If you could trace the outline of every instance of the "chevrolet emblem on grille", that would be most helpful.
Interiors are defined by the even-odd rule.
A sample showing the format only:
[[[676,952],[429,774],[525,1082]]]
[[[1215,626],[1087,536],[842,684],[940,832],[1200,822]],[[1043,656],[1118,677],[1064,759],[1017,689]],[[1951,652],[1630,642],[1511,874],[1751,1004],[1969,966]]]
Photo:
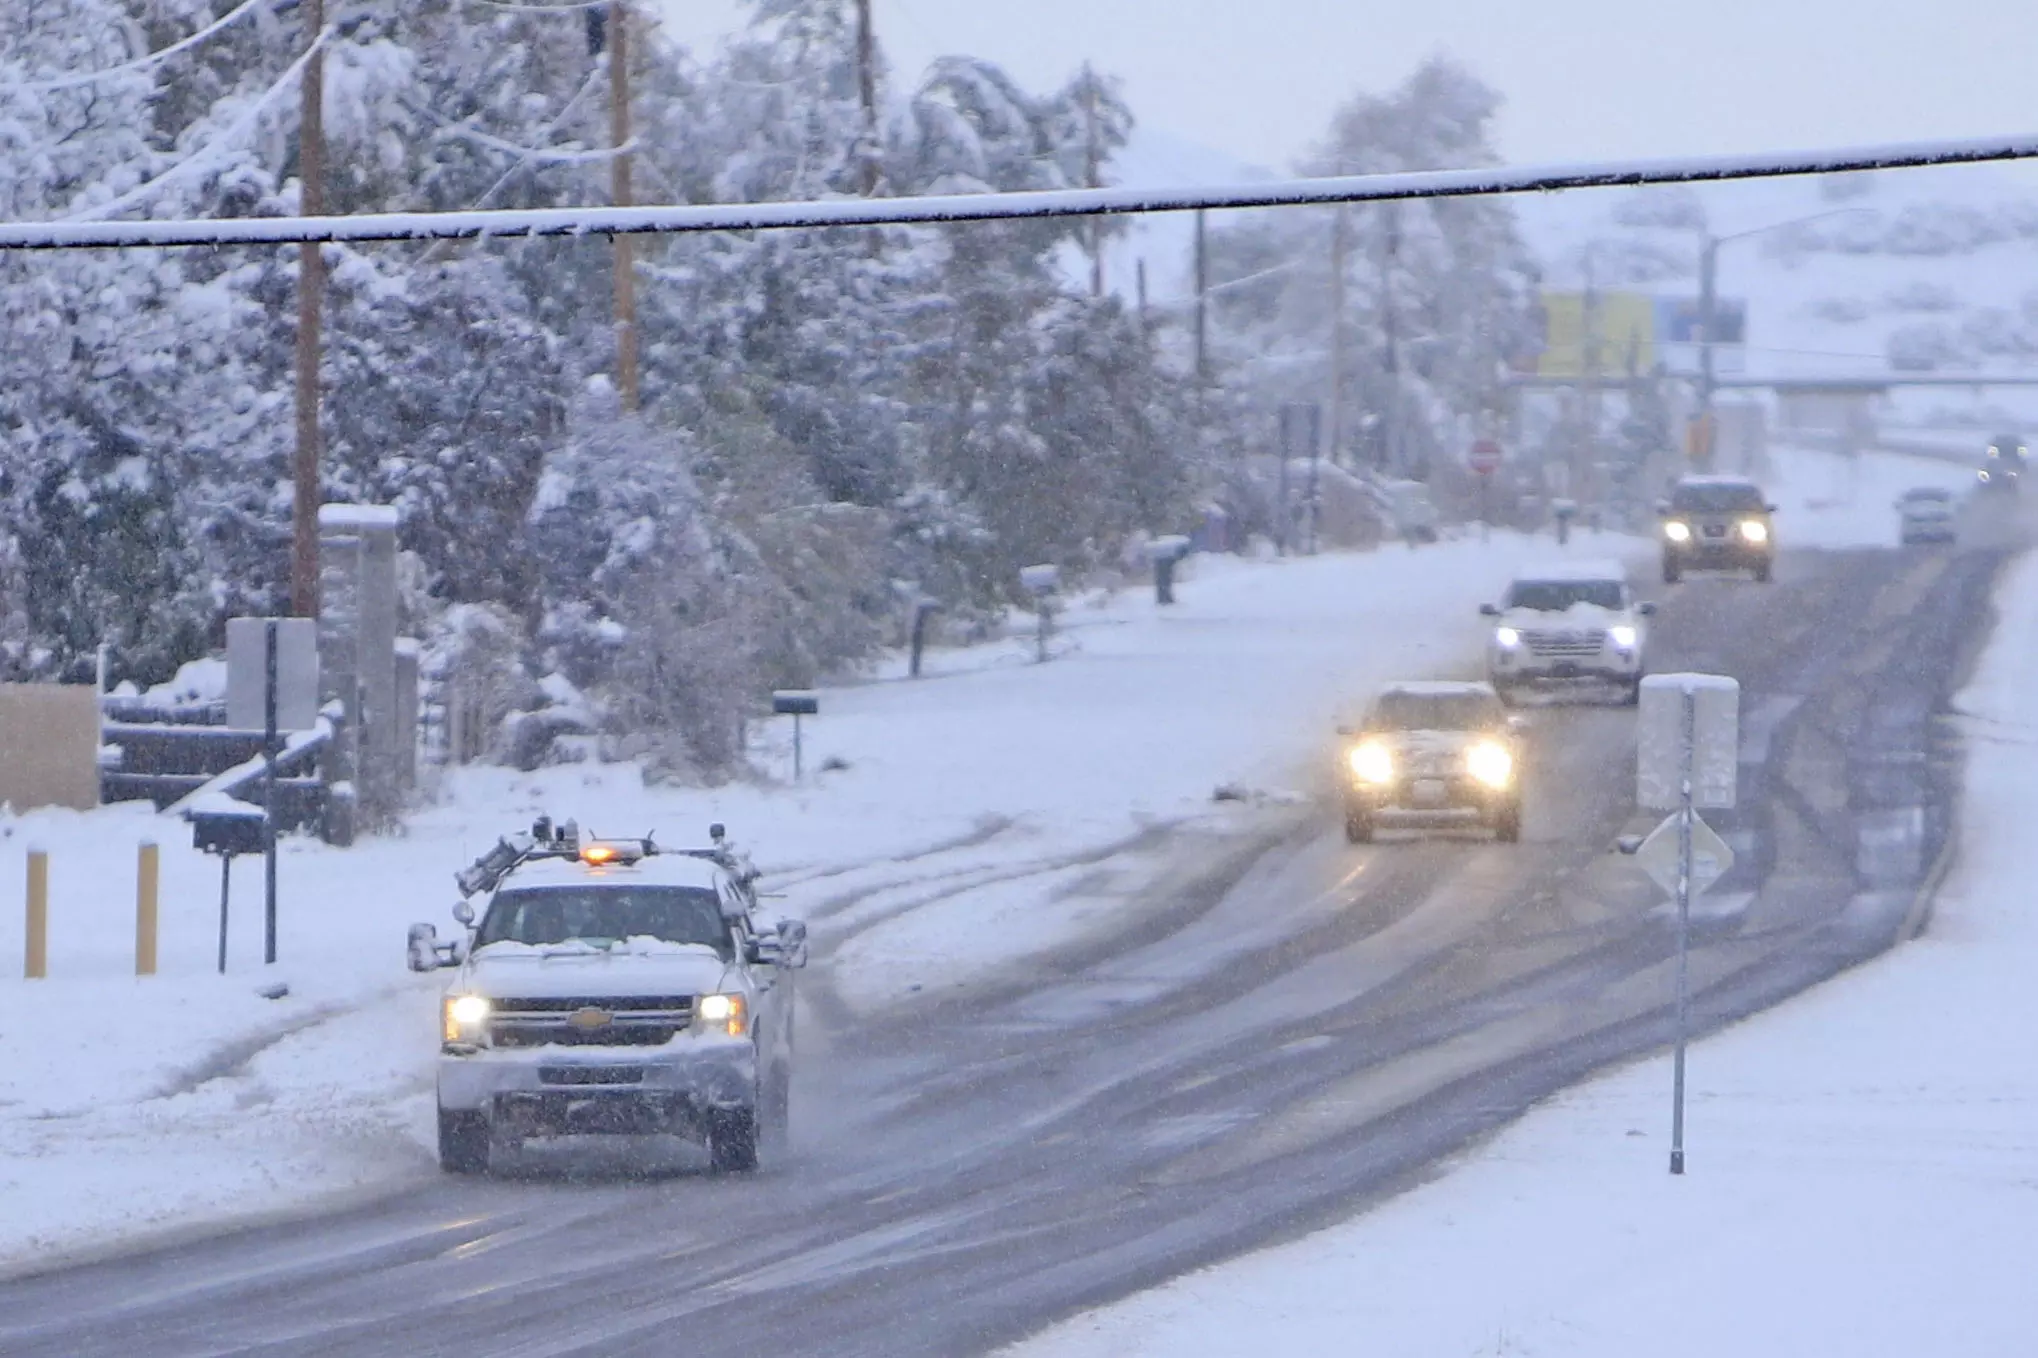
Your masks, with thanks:
[[[613,1015],[605,1010],[591,1006],[577,1010],[568,1017],[567,1022],[578,1030],[590,1031],[609,1025],[613,1019]]]

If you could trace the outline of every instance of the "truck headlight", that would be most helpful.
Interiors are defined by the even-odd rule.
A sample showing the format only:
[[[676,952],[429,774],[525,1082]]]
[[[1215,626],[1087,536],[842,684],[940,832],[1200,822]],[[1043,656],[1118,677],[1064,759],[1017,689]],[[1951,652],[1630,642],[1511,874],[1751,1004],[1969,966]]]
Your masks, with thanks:
[[[1377,785],[1391,783],[1394,777],[1394,766],[1391,753],[1385,745],[1378,742],[1369,741],[1358,745],[1351,750],[1348,756],[1349,765],[1354,776],[1363,782]]]
[[[1521,635],[1518,629],[1510,627],[1500,627],[1495,630],[1494,638],[1497,645],[1503,649],[1513,649],[1521,643]]]
[[[701,995],[695,1006],[696,1029],[739,1038],[747,1032],[747,1004],[744,995],[731,993]]]
[[[1761,521],[1751,519],[1742,521],[1739,526],[1740,533],[1745,540],[1752,543],[1765,543],[1769,537],[1769,529]]]
[[[1505,747],[1494,741],[1481,741],[1474,744],[1466,751],[1466,768],[1474,779],[1491,789],[1502,790],[1510,785],[1513,772],[1513,757]]]
[[[1632,650],[1637,644],[1638,632],[1635,627],[1627,625],[1617,625],[1610,628],[1608,634],[1615,647],[1622,650]]]
[[[1674,543],[1681,543],[1688,542],[1691,537],[1690,526],[1680,521],[1668,521],[1663,526],[1663,532],[1666,539]]]
[[[492,1003],[488,998],[478,995],[446,996],[443,1001],[443,1040],[448,1043],[479,1040],[492,1010]]]

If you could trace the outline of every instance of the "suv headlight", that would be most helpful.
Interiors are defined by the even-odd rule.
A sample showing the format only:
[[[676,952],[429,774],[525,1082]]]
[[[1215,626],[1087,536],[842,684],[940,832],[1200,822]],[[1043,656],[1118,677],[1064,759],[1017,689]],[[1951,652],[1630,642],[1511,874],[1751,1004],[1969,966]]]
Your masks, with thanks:
[[[1769,531],[1766,525],[1759,520],[1749,519],[1741,522],[1739,526],[1740,533],[1746,541],[1757,544],[1766,542],[1769,537]]]
[[[1377,785],[1391,783],[1394,777],[1394,762],[1391,753],[1385,745],[1376,741],[1368,741],[1358,745],[1349,752],[1348,762],[1354,776],[1363,782]]]
[[[1502,790],[1510,785],[1513,772],[1513,758],[1509,751],[1497,741],[1482,740],[1469,747],[1466,756],[1466,768],[1473,778],[1491,789]]]
[[[696,1032],[741,1037],[747,1032],[747,1002],[745,996],[735,993],[718,993],[700,996],[695,1003],[695,1028]]]
[[[1617,649],[1632,650],[1638,642],[1638,630],[1632,625],[1615,625],[1609,629],[1608,635]]]
[[[1496,644],[1503,649],[1513,649],[1521,643],[1521,634],[1517,628],[1502,626],[1495,629],[1494,637]]]
[[[465,1042],[478,1043],[485,1039],[487,1032],[487,1023],[492,1011],[492,1002],[486,997],[473,994],[447,995],[442,1001],[442,1026],[443,1040],[447,1043]]]
[[[1690,526],[1682,521],[1667,521],[1663,526],[1663,532],[1666,539],[1674,543],[1683,543],[1689,541],[1691,537]]]

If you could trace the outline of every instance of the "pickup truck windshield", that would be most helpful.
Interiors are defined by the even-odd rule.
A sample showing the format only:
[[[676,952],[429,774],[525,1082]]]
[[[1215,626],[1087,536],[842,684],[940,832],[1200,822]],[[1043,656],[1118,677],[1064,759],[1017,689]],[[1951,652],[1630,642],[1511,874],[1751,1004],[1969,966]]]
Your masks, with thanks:
[[[580,941],[603,947],[626,939],[648,937],[675,944],[699,944],[712,947],[726,959],[733,957],[733,940],[721,913],[717,894],[709,888],[642,885],[585,886],[501,891],[494,898],[477,934],[476,947],[505,941],[541,946]]]
[[[1760,488],[1751,484],[1726,482],[1722,483],[1681,483],[1673,490],[1670,500],[1672,511],[1708,513],[1744,511],[1762,512],[1766,507]]]

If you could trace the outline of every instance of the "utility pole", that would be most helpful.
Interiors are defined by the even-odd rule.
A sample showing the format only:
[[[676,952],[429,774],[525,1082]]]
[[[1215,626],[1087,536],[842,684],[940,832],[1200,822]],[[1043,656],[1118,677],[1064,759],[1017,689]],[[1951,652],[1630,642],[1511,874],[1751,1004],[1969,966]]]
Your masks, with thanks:
[[[856,0],[859,91],[864,122],[864,145],[860,170],[862,194],[867,197],[875,195],[880,184],[879,139],[875,63],[876,58],[872,0]]]
[[[1387,204],[1381,284],[1381,306],[1383,317],[1384,365],[1387,381],[1385,424],[1382,453],[1383,471],[1400,476],[1399,451],[1401,383],[1399,379],[1398,322],[1392,277],[1398,261],[1400,238],[1399,214],[1395,204]]]
[[[1340,205],[1334,208],[1331,243],[1330,298],[1331,313],[1329,407],[1329,459],[1336,465],[1345,447],[1345,407],[1348,339],[1346,284],[1348,241],[1347,209]]]
[[[1581,301],[1583,383],[1581,399],[1583,428],[1577,448],[1577,459],[1570,491],[1573,498],[1583,501],[1590,499],[1590,479],[1596,462],[1600,420],[1601,329],[1600,302],[1596,284],[1596,256],[1589,246],[1585,258],[1585,288]]]
[[[1085,162],[1085,184],[1092,189],[1101,187],[1101,158],[1099,140],[1096,76],[1087,62],[1081,75],[1086,131]],[[1088,218],[1092,260],[1092,296],[1100,300],[1104,294],[1104,273],[1103,252],[1105,219],[1097,214]]]
[[[1202,403],[1209,378],[1208,345],[1208,294],[1209,288],[1206,211],[1198,209],[1194,217],[1194,272],[1195,306],[1194,369],[1200,416]]]
[[[608,28],[608,62],[611,91],[611,139],[616,152],[612,159],[612,203],[619,208],[633,205],[631,154],[624,150],[631,139],[628,5],[625,0],[611,0]],[[633,262],[633,237],[620,233],[611,235],[614,278],[614,322],[617,350],[617,378],[622,410],[633,414],[639,407],[638,343]]]
[[[320,244],[307,242],[299,245],[298,311],[295,362],[296,445],[293,461],[293,529],[290,577],[292,614],[302,617],[317,617],[319,610],[318,510],[321,497],[321,440],[320,417],[321,317],[325,275]],[[323,52],[314,51],[302,75],[299,150],[300,210],[304,216],[319,216],[325,212],[322,110],[323,88]],[[304,0],[305,41],[317,45],[324,31],[324,0]]]
[[[1716,388],[1715,345],[1717,301],[1716,273],[1720,239],[1707,232],[1701,256],[1700,281],[1700,375],[1698,398],[1698,437],[1693,451],[1698,470],[1711,470],[1714,445],[1715,397]]]

